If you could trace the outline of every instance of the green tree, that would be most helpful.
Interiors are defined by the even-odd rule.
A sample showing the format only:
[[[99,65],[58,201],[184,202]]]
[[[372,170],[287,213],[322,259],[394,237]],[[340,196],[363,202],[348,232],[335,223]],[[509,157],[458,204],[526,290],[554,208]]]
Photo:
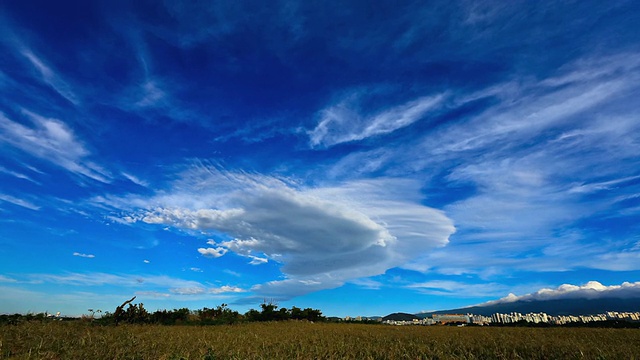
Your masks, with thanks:
[[[260,317],[261,322],[262,321],[272,321],[277,320],[276,310],[278,307],[277,305],[270,301],[271,302],[264,302],[260,305],[262,309]]]
[[[125,312],[124,312],[122,321],[129,323],[135,323],[137,324],[148,323],[150,319],[150,315],[141,302],[138,304],[130,304]]]
[[[227,304],[223,303],[214,309],[206,308],[206,307],[202,309],[197,311],[196,314],[202,324],[232,324],[242,320],[242,316],[236,311],[230,309]]]

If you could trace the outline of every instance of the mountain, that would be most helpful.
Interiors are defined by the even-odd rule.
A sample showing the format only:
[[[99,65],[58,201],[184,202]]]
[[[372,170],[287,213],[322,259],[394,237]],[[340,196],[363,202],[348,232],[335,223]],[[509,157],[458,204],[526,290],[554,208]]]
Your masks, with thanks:
[[[417,315],[405,313],[392,313],[382,318],[382,321],[392,320],[393,321],[411,321],[415,319],[420,319]]]
[[[434,314],[463,314],[470,313],[480,315],[489,316],[495,313],[509,313],[513,312],[526,313],[535,313],[544,312],[552,316],[563,315],[583,315],[603,313],[607,311],[630,312],[640,311],[640,298],[602,298],[592,299],[581,298],[577,299],[532,300],[520,300],[509,302],[501,302],[488,305],[480,305],[476,306],[415,314],[421,318],[429,317]]]

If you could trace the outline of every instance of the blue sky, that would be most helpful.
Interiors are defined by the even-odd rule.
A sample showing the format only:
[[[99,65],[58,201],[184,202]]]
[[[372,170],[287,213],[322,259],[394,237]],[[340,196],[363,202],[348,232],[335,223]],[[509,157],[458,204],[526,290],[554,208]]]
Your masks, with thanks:
[[[635,1],[441,1],[429,2],[354,1],[335,4],[304,1],[242,2],[108,1],[5,1],[0,7],[0,312],[57,312],[82,315],[89,308],[111,310],[133,295],[149,309],[213,307],[223,302],[240,311],[258,307],[265,298],[281,305],[320,308],[327,315],[379,315],[472,305],[508,296],[585,287],[599,291],[640,284],[640,91],[640,4]]]

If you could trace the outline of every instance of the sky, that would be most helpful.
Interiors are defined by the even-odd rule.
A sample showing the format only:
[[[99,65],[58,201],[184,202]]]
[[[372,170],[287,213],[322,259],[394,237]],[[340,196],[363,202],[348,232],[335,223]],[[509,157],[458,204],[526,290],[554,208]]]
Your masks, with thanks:
[[[339,3],[304,1],[31,1],[5,1],[0,4],[0,313],[55,312],[76,316],[92,309],[110,311],[133,296],[149,310],[212,307],[225,303],[241,313],[267,300],[284,307],[312,307],[334,316],[367,316],[452,308],[553,292],[623,294],[640,287],[640,24],[639,1],[344,1]]]

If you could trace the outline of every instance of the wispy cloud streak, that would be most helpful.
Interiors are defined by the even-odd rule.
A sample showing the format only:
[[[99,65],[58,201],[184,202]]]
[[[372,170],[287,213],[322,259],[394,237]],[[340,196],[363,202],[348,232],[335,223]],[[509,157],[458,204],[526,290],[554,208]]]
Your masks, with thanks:
[[[80,101],[69,85],[48,65],[43,60],[37,56],[29,49],[23,48],[20,52],[38,72],[42,80],[57,92],[61,96],[75,105],[79,105]]]
[[[0,173],[4,173],[15,177],[21,179],[29,181],[37,185],[41,185],[41,183],[22,173],[7,169],[7,168],[0,166]]]
[[[429,170],[425,192],[435,193],[459,230],[448,246],[408,265],[412,269],[438,269],[447,273],[500,273],[518,267],[529,270],[567,270],[582,266],[613,269],[614,261],[585,262],[567,255],[578,252],[586,256],[600,256],[599,252],[608,251],[626,269],[637,268],[630,265],[638,253],[611,245],[597,247],[577,222],[605,213],[611,215],[624,210],[617,195],[637,193],[640,144],[636,135],[640,133],[640,124],[634,120],[636,107],[630,103],[640,91],[640,55],[631,53],[599,58],[589,58],[569,64],[548,78],[498,84],[474,93],[453,92],[447,105],[455,109],[479,101],[491,101],[491,106],[447,124],[436,127],[421,137],[348,155],[336,164],[330,172],[335,177],[347,176],[355,170],[359,177],[381,172],[390,174]],[[558,243],[566,245],[563,252],[554,251]],[[462,260],[450,263],[451,256]]]
[[[0,202],[6,202],[25,208],[32,210],[40,210],[40,206],[39,206],[28,201],[5,194],[0,193]]]
[[[4,114],[0,113],[0,142],[8,144],[32,156],[46,161],[65,169],[70,172],[105,183],[111,182],[111,176],[108,171],[88,159],[90,155],[89,151],[69,126],[60,120],[52,118],[47,118],[24,109],[23,113],[26,118],[32,122],[33,126],[29,127],[10,119]]]
[[[336,105],[331,106],[320,111],[320,120],[314,129],[309,132],[310,144],[315,147],[319,146],[330,147],[341,143],[362,140],[374,136],[387,134],[410,125],[424,117],[430,112],[435,111],[445,98],[443,94],[421,97],[376,113],[365,115],[360,113],[359,104],[363,95],[356,94],[350,96]]]

